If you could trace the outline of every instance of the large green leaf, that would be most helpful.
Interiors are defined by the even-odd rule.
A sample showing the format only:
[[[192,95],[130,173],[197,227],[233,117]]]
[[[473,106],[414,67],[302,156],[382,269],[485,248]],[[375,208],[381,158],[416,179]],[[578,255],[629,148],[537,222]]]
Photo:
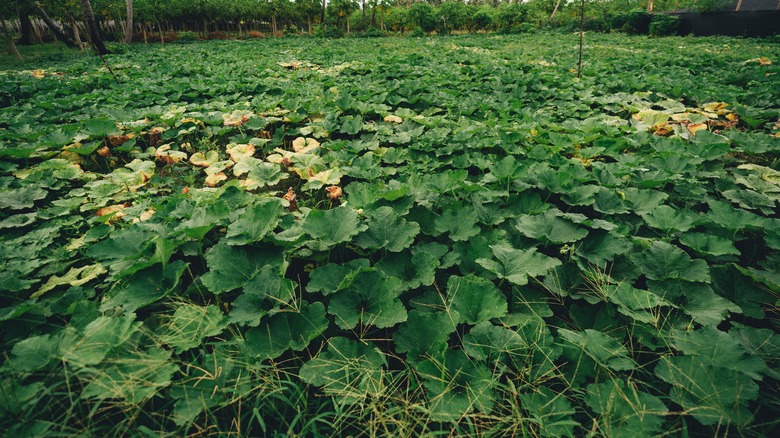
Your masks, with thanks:
[[[664,422],[664,416],[668,414],[668,409],[660,399],[645,392],[638,391],[633,382],[627,383],[623,380],[611,380],[598,384],[592,384],[587,387],[589,396],[587,402],[589,407],[600,416],[600,421],[595,422],[602,436],[617,437],[653,437],[659,433]]]
[[[587,236],[589,231],[577,227],[571,220],[564,218],[559,210],[555,209],[551,209],[540,215],[531,216],[525,215],[519,218],[515,228],[527,237],[551,243],[557,244],[577,241]]]
[[[326,250],[340,243],[349,241],[357,234],[366,229],[366,226],[360,222],[357,212],[347,207],[339,207],[329,210],[315,210],[311,211],[304,222],[303,229],[310,235],[318,241],[320,250]]]
[[[228,226],[225,242],[231,245],[243,245],[259,241],[276,227],[283,208],[279,200],[274,199],[248,206],[244,209],[239,211],[237,220]]]
[[[684,210],[677,210],[667,205],[662,205],[655,208],[649,213],[642,216],[646,223],[650,226],[668,233],[676,231],[683,232],[687,231],[697,224],[697,216],[692,212]]]
[[[754,418],[747,404],[758,397],[759,387],[748,375],[736,370],[711,365],[708,358],[700,356],[664,356],[653,371],[659,378],[671,385],[670,396],[672,400],[680,405],[694,418],[704,425],[732,425],[740,426],[750,423]]]
[[[766,363],[759,357],[752,354],[741,344],[739,339],[730,333],[724,332],[712,326],[708,326],[697,330],[687,331],[675,330],[670,338],[673,348],[689,356],[700,356],[702,362],[714,366],[741,372],[759,381],[768,370]]]
[[[200,306],[193,304],[181,304],[167,322],[162,338],[162,342],[176,349],[178,353],[197,347],[203,342],[204,338],[218,335],[227,325],[227,319],[216,305]]]
[[[459,317],[456,322],[461,323],[476,324],[494,318],[504,317],[508,313],[507,297],[490,281],[471,275],[464,277],[451,276],[447,284],[447,306],[456,312]]]
[[[351,404],[362,403],[368,397],[380,395],[384,388],[382,368],[388,365],[383,354],[372,343],[355,341],[341,337],[329,339],[327,350],[319,353],[300,368],[299,375],[304,382],[321,387],[324,393],[334,397],[339,404]]]
[[[525,354],[529,347],[521,336],[515,331],[506,327],[496,326],[487,321],[475,325],[463,338],[464,351],[471,357],[477,360],[487,360],[493,362],[500,360],[504,357],[510,357]]]
[[[551,269],[561,264],[560,261],[536,252],[536,248],[532,248],[525,250],[518,250],[504,244],[490,245],[493,256],[496,260],[483,258],[475,260],[479,265],[491,272],[495,274],[500,278],[504,278],[513,283],[520,286],[527,284],[529,277],[535,277],[544,275]]]
[[[392,254],[382,258],[375,266],[385,273],[400,279],[404,290],[415,289],[421,286],[429,286],[434,282],[435,278],[436,268],[439,267],[439,261],[435,256],[425,251],[416,252],[411,256],[405,251],[400,253]]]
[[[264,266],[273,266],[281,268],[283,261],[281,251],[271,248],[259,248],[251,246],[230,246],[225,243],[219,243],[208,250],[204,256],[210,271],[201,277],[201,281],[211,292],[218,294],[240,288],[259,273]]]
[[[81,395],[86,398],[91,398],[100,400],[111,399],[124,400],[132,404],[140,404],[157,394],[162,389],[171,384],[174,374],[179,370],[179,366],[170,361],[172,353],[155,347],[145,350],[133,350],[111,358],[111,364],[103,369],[85,374],[92,374]]]
[[[576,428],[580,427],[580,424],[575,420],[573,416],[576,412],[572,406],[571,402],[562,394],[557,394],[545,386],[540,386],[533,392],[520,394],[519,397],[522,403],[523,408],[527,414],[533,421],[535,433],[540,436],[559,437],[574,437]]]
[[[634,369],[636,365],[633,360],[629,357],[629,353],[625,346],[610,336],[596,330],[591,329],[587,329],[583,331],[573,331],[565,329],[560,329],[559,332],[563,339],[577,348],[581,350],[601,366],[617,371],[625,371]]]
[[[407,360],[413,363],[417,362],[430,355],[434,356],[443,352],[447,347],[447,341],[451,333],[455,331],[455,324],[459,317],[455,312],[421,312],[417,310],[413,310],[408,313],[407,321],[399,325],[393,336],[397,353],[407,353]]]
[[[427,390],[430,416],[433,420],[442,421],[453,421],[474,410],[489,412],[494,404],[494,389],[496,382],[492,373],[483,363],[473,361],[461,350],[447,350],[443,356],[435,356],[421,362],[416,366],[416,370],[424,381],[424,385]]]
[[[127,312],[133,312],[138,309],[154,304],[172,292],[178,287],[181,277],[188,266],[182,260],[178,260],[165,266],[157,264],[135,273],[131,279],[122,283],[110,291],[107,297],[101,305],[101,309],[105,311],[119,306]]]
[[[371,249],[385,249],[391,252],[398,252],[410,246],[421,229],[418,224],[414,222],[409,222],[400,217],[393,208],[385,206],[373,211],[367,223],[368,229],[355,238],[355,243],[362,248]]]
[[[473,207],[465,206],[467,207],[454,208],[448,209],[438,218],[434,221],[435,230],[440,233],[448,232],[451,240],[456,241],[464,241],[479,234],[480,228],[476,225],[477,215]]]
[[[85,367],[98,364],[112,351],[120,346],[140,330],[141,321],[137,321],[135,313],[128,313],[120,317],[101,316],[96,318],[80,330],[68,328],[59,346],[61,355],[63,360],[79,367]]]
[[[325,314],[325,306],[321,303],[308,304],[303,301],[297,311],[286,311],[278,313],[264,319],[258,327],[249,330],[246,334],[246,344],[250,353],[262,359],[272,359],[276,358],[289,349],[299,351],[305,349],[309,343],[325,331],[328,326],[328,321]]]
[[[330,295],[343,288],[349,280],[350,275],[370,266],[369,260],[365,259],[356,259],[340,265],[335,263],[328,263],[313,270],[310,274],[310,280],[307,286],[307,290],[311,292],[321,292],[325,295]]]
[[[348,330],[352,329],[360,322],[364,326],[374,325],[378,328],[388,328],[407,319],[406,308],[397,297],[402,289],[400,281],[394,277],[385,276],[381,271],[373,269],[366,269],[357,273],[351,280],[350,284],[330,299],[328,306],[328,313],[334,316],[336,324],[343,329]]]
[[[660,241],[654,241],[644,252],[631,254],[630,258],[641,270],[646,277],[653,280],[678,279],[694,282],[710,282],[709,268],[705,261],[692,259],[685,252],[673,245]]]

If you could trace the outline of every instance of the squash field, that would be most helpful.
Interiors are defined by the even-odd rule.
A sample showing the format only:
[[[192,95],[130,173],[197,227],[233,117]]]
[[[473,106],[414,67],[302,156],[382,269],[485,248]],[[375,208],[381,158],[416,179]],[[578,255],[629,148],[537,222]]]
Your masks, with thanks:
[[[577,77],[577,34],[538,33],[532,35],[322,39],[297,37],[128,46],[105,59],[117,80],[96,56],[50,52],[32,67],[3,60],[0,83],[0,426],[8,436],[595,436],[770,436],[780,421],[780,312],[780,45],[777,40],[586,35],[581,79]]]

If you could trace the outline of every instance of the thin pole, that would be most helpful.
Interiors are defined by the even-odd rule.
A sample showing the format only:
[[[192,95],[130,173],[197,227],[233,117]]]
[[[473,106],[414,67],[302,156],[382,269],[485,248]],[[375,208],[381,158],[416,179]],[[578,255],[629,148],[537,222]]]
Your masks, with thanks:
[[[579,45],[579,56],[578,63],[577,78],[581,77],[582,60],[583,50],[583,39],[584,17],[584,8],[585,0],[581,0],[580,17],[580,22]]]

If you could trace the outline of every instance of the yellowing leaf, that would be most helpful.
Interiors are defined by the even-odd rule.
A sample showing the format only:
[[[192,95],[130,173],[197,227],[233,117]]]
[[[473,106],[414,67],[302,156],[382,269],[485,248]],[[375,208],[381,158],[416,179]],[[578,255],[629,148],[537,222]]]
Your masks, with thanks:
[[[310,152],[314,150],[320,146],[320,144],[316,139],[310,138],[298,137],[292,143],[293,150],[297,153],[305,154]]]
[[[403,119],[401,117],[394,115],[389,115],[384,117],[384,121],[388,123],[402,123]]]
[[[105,267],[98,263],[99,264],[90,265],[78,268],[72,268],[65,274],[61,277],[55,275],[51,276],[43,286],[37,291],[31,295],[31,299],[35,299],[58,286],[67,284],[73,286],[80,286],[96,278],[107,271]]]
[[[216,163],[219,159],[219,155],[216,150],[206,151],[205,155],[203,152],[198,152],[194,154],[190,157],[190,161],[193,165],[201,167],[208,167]]]
[[[158,161],[162,161],[166,164],[175,164],[187,159],[187,155],[185,152],[177,151],[170,150],[171,146],[170,144],[166,144],[161,146],[156,150],[155,155]]]
[[[229,144],[227,147],[227,152],[230,157],[234,162],[238,162],[243,159],[249,157],[253,156],[255,152],[255,147],[251,144]]]
[[[224,126],[239,126],[244,124],[248,122],[253,113],[247,110],[236,110],[231,113],[222,115],[223,121]]]
[[[207,177],[205,181],[206,186],[210,187],[214,187],[218,185],[221,181],[223,181],[227,179],[227,177],[224,173],[220,172],[207,176]]]
[[[44,70],[39,69],[32,71],[32,76],[36,78],[42,78],[46,75],[45,74]]]
[[[703,107],[706,111],[711,112],[715,112],[722,115],[721,111],[724,111],[728,105],[727,103],[721,102],[711,102],[703,105]]]
[[[701,123],[699,124],[691,124],[687,126],[688,131],[695,136],[697,131],[705,130],[708,128],[707,124]]]

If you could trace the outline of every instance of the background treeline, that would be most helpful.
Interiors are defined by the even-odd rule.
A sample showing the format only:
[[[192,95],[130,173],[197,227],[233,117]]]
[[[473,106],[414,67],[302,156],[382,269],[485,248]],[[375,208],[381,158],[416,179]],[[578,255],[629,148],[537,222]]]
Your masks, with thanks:
[[[491,32],[512,33],[531,32],[541,28],[569,29],[579,26],[579,2],[567,0],[473,0],[469,1],[361,0],[90,0],[103,38],[116,41],[170,41],[177,39],[278,36],[284,34],[308,34],[334,37],[347,34],[378,35],[389,33],[436,33]],[[676,31],[676,18],[652,12],[685,10],[702,11],[714,10],[733,2],[726,0],[586,0],[584,24],[587,30],[666,34]],[[70,38],[79,42],[88,39],[82,11],[84,0],[4,0],[0,6],[0,18],[5,36],[23,44],[53,40],[56,34],[43,18],[44,13]]]

